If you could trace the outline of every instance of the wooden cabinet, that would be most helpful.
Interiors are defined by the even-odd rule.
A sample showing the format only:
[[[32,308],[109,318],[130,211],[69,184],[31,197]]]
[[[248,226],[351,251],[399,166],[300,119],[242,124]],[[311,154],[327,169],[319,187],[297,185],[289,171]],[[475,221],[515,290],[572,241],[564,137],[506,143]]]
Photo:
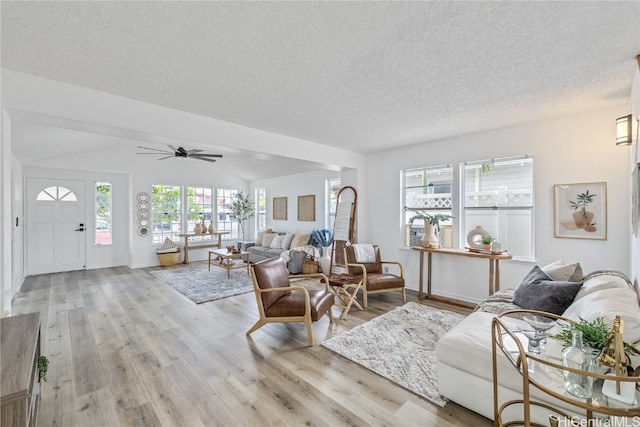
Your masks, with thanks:
[[[41,350],[40,345],[40,313],[33,313],[0,319],[0,326],[1,339],[0,346],[0,388],[1,404],[0,425],[7,426],[36,426],[40,394],[40,383],[37,362]]]

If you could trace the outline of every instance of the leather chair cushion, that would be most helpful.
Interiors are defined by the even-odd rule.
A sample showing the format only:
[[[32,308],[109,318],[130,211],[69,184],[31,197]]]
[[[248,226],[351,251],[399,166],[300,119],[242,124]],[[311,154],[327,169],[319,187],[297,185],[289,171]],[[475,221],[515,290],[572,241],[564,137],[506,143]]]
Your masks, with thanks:
[[[281,317],[304,316],[305,312],[305,298],[303,292],[295,290],[280,298],[266,309],[264,314],[268,317]],[[335,301],[333,292],[322,290],[308,290],[310,299],[311,317],[312,321],[316,321],[325,313],[330,310]]]
[[[253,269],[258,283],[261,289],[285,287],[290,287],[290,284],[284,260],[278,257],[262,261],[253,265]],[[281,298],[289,295],[292,291],[284,291],[282,292],[275,292],[263,293],[261,296],[265,312],[272,305]]]
[[[367,281],[366,285],[368,290],[374,290],[394,288],[399,288],[404,287],[404,280],[399,276],[383,273],[377,273],[371,274],[367,273]]]

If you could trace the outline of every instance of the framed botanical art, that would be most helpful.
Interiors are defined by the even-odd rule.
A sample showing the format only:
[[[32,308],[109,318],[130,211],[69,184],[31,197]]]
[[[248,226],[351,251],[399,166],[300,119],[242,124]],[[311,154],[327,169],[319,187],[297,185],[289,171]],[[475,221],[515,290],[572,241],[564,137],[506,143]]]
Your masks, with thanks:
[[[298,196],[298,221],[315,221],[315,195],[306,195],[304,196]]]
[[[560,184],[554,186],[554,236],[560,238],[590,239],[607,240],[607,193],[606,182],[594,182],[592,183]]]
[[[273,213],[273,220],[287,220],[287,214],[288,210],[287,201],[287,197],[273,197],[273,207],[272,205]]]

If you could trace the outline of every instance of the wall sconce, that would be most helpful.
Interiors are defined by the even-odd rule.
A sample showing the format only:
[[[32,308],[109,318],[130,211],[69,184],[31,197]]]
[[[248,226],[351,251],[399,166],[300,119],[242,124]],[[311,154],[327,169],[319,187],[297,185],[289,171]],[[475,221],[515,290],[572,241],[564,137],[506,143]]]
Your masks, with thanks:
[[[632,145],[632,116],[630,113],[629,115],[617,118],[616,121],[616,145]]]

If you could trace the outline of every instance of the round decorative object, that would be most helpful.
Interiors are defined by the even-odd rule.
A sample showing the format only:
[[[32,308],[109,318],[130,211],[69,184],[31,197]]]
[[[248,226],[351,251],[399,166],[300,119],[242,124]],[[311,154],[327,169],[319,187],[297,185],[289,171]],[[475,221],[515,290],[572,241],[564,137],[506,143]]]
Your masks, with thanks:
[[[150,216],[150,214],[148,210],[138,210],[137,215],[138,218],[141,219],[148,219]]]
[[[138,210],[148,210],[149,208],[149,204],[146,202],[139,202],[137,208],[138,206]]]
[[[141,237],[146,237],[149,233],[149,228],[147,227],[139,227],[138,230],[138,235],[143,236]]]
[[[470,248],[483,249],[484,246],[481,241],[482,237],[491,236],[488,232],[480,226],[476,226],[475,228],[470,231],[467,237],[467,243]]]
[[[141,227],[147,227],[149,225],[149,221],[146,219],[142,219],[138,221],[138,225]]]
[[[140,192],[137,196],[137,201],[140,202],[148,202],[150,199],[150,197],[148,193],[144,192]]]

